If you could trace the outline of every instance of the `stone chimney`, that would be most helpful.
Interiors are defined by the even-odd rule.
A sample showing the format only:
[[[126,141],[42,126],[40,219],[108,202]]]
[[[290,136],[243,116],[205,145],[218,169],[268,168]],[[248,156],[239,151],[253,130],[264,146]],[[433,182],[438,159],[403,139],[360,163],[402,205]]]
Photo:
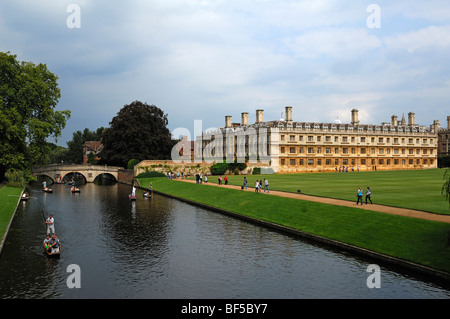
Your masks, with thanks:
[[[232,116],[225,116],[225,128],[231,128],[232,126]]]
[[[411,112],[409,112],[408,115],[408,125],[410,126],[415,125],[415,113]]]
[[[450,130],[450,116],[447,116],[447,129]]]
[[[394,126],[398,126],[398,119],[397,115],[393,115],[391,118],[391,125]]]
[[[357,125],[359,124],[358,115],[358,110],[356,109],[352,109],[351,114],[352,112],[352,119],[351,124],[353,125]]]
[[[248,122],[249,116],[247,112],[243,112],[242,114],[241,112],[241,125],[243,126],[247,126],[248,124]]]
[[[438,133],[440,125],[439,122],[439,120],[434,120],[432,125],[430,127],[430,131],[433,133]]]
[[[260,109],[259,109],[257,110],[256,111],[256,124],[261,123],[265,122],[264,121],[263,116],[264,110]]]
[[[286,106],[285,109],[285,114],[286,114],[285,116],[286,122],[291,123],[292,123],[293,119],[292,118],[292,106]]]

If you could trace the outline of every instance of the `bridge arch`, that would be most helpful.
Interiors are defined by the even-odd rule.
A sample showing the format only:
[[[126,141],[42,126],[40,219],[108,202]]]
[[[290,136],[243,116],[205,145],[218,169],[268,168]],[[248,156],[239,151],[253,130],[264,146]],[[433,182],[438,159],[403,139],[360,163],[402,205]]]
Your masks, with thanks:
[[[114,182],[118,182],[118,178],[112,174],[110,173],[101,173],[94,177],[93,183],[94,182],[99,182],[101,180],[106,180]]]

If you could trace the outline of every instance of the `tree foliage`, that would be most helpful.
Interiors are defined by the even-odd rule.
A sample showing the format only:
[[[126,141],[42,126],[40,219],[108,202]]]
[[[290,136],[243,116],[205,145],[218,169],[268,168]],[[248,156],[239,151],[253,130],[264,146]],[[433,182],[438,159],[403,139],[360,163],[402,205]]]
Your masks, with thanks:
[[[59,111],[55,110],[61,95],[57,82],[58,77],[49,71],[45,64],[36,64],[29,62],[18,61],[16,56],[8,53],[0,52],[0,179],[7,169],[29,169],[31,165],[40,163],[48,150],[47,137],[59,137],[70,115],[70,110]]]
[[[65,158],[66,162],[76,164],[83,164],[83,144],[87,141],[98,141],[102,140],[102,136],[105,129],[104,127],[99,127],[96,131],[92,131],[86,127],[83,131],[77,131],[73,133],[72,140],[67,142],[68,149]]]
[[[100,155],[103,162],[109,165],[114,165],[126,167],[130,159],[145,160],[169,159],[174,142],[172,141],[170,132],[167,127],[168,123],[167,115],[155,105],[149,105],[139,101],[135,101],[130,104],[124,106],[110,122],[110,126],[105,132],[103,138],[103,150]]]

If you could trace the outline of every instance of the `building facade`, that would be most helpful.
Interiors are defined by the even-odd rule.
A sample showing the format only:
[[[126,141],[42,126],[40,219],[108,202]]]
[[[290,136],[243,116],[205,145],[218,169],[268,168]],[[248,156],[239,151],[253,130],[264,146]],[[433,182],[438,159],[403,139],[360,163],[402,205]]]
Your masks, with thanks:
[[[293,173],[308,172],[386,170],[437,168],[439,122],[435,121],[428,127],[415,123],[415,113],[409,112],[407,122],[404,115],[400,121],[397,116],[393,115],[390,122],[386,122],[379,125],[373,124],[363,124],[359,122],[357,109],[351,110],[351,123],[342,123],[338,121],[331,123],[299,122],[293,121],[291,106],[286,106],[285,111],[285,117],[278,120],[265,122],[263,118],[263,110],[256,110],[256,123],[248,124],[248,113],[241,113],[241,123],[233,123],[231,116],[225,116],[225,127],[204,133],[197,141],[200,148],[195,151],[203,153],[203,160],[218,161],[224,159],[251,162],[258,161],[273,168],[276,173]]]
[[[438,133],[438,157],[450,156],[450,116],[447,116],[447,128],[441,128]]]

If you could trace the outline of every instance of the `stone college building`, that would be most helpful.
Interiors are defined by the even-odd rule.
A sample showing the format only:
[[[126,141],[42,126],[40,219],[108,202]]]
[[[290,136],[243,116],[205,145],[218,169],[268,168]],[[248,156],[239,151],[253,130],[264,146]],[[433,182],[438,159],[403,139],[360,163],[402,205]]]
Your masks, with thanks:
[[[233,123],[231,116],[225,116],[225,126],[220,129],[204,132],[197,139],[198,150],[203,156],[202,160],[219,162],[224,159],[250,163],[254,166],[269,166],[277,173],[322,172],[331,171],[357,171],[437,168],[439,121],[435,120],[429,127],[416,124],[414,113],[409,112],[407,122],[403,115],[401,119],[392,114],[391,121],[379,124],[360,124],[357,109],[351,110],[351,123],[342,123],[337,120],[331,123],[297,122],[293,121],[291,105],[285,107],[285,118],[272,121],[264,121],[263,110],[256,110],[256,123],[248,124],[248,112],[241,113],[241,123]]]

